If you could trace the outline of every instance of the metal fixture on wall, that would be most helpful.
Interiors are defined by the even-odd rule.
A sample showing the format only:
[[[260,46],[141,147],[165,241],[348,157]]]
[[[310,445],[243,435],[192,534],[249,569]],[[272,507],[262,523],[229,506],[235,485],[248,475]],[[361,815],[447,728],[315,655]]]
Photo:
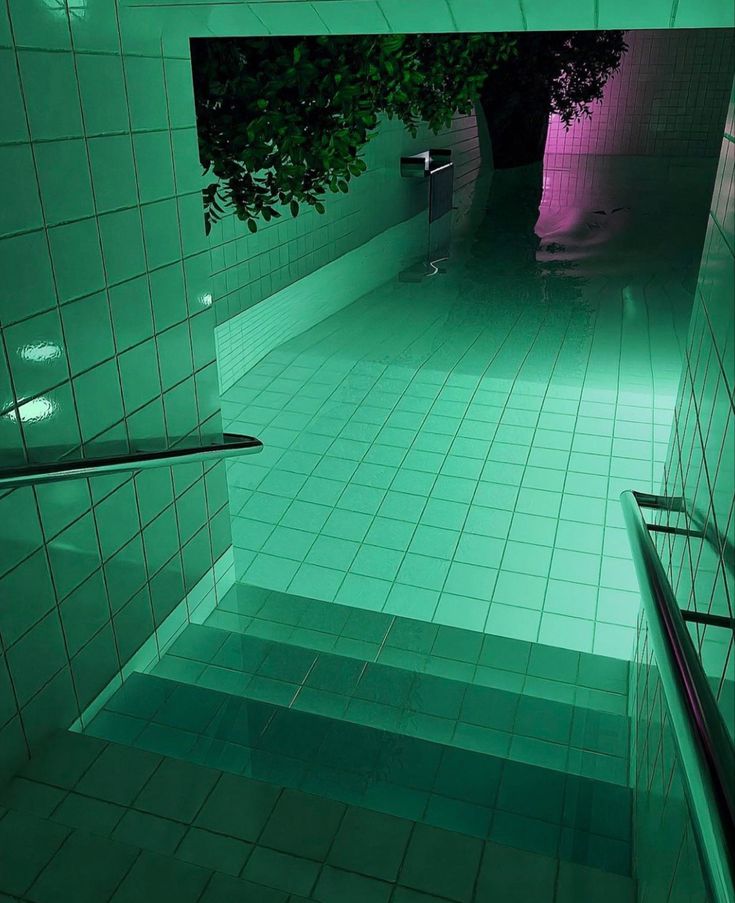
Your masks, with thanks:
[[[432,149],[401,158],[400,165],[401,177],[411,179],[428,180],[428,239],[425,259],[417,263],[400,274],[398,279],[409,282],[418,282],[446,271],[437,265],[448,259],[449,253],[451,217],[453,206],[453,190],[454,168],[450,149]]]
[[[642,606],[680,757],[684,765],[685,782],[701,860],[707,876],[713,901],[727,903],[735,902],[735,748],[715,699],[698,652],[686,627],[686,622],[732,631],[734,626],[732,619],[703,612],[681,611],[650,534],[660,532],[702,536],[701,532],[644,521],[641,508],[685,513],[684,499],[627,491],[620,496],[641,594]]]
[[[49,482],[71,480],[175,465],[179,463],[206,462],[221,458],[249,454],[259,453],[263,446],[261,441],[255,438],[238,434],[223,433],[223,443],[201,446],[174,448],[158,451],[144,451],[127,454],[102,456],[61,461],[45,464],[34,464],[0,470],[0,491],[13,489],[23,486]]]

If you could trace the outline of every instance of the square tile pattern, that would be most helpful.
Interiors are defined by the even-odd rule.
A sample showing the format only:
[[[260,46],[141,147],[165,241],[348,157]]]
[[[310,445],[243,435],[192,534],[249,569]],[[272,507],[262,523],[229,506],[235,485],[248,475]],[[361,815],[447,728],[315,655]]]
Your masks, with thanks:
[[[593,104],[591,117],[578,120],[566,131],[558,115],[551,118],[547,147],[557,153],[675,156],[718,156],[721,127],[724,120],[732,82],[733,48],[726,31],[702,28],[695,31],[681,30],[657,31],[635,30],[626,33],[628,48],[619,71],[605,86],[602,100]],[[676,79],[669,77],[675,67]]]
[[[659,462],[670,412],[666,341],[645,361],[625,342],[608,346],[602,326],[592,342],[623,374],[614,399],[574,372],[574,393],[537,391],[549,373],[541,348],[573,349],[559,333],[597,309],[491,326],[529,352],[522,363],[499,344],[492,374],[461,333],[475,328],[462,310],[448,342],[423,318],[433,343],[419,368],[405,345],[336,364],[304,356],[266,359],[263,383],[245,386],[227,417],[237,423],[244,406],[268,432],[272,455],[261,460],[263,484],[248,485],[258,471],[233,476],[233,497],[253,507],[234,524],[249,579],[271,582],[319,597],[427,618],[436,622],[549,641],[564,635],[574,648],[619,652],[631,635],[631,588],[614,582],[625,569],[619,526],[608,507],[613,479],[654,480],[640,462]],[[202,231],[187,39],[212,24],[209,3],[180,9],[90,1],[67,5],[7,0],[0,5],[0,72],[4,109],[0,147],[8,190],[0,215],[0,266],[10,279],[0,297],[0,446],[5,464],[48,460],[93,449],[206,439],[220,432],[211,299],[227,298],[227,315],[347,248],[346,233],[329,224],[323,236],[288,234],[288,248],[270,232],[255,264],[245,266],[233,232],[208,245]],[[96,769],[86,753],[56,746],[39,779],[15,786],[0,809],[3,893],[47,901],[68,890],[75,900],[138,900],[141,884],[184,900],[216,901],[232,897],[346,899],[428,900],[415,862],[441,847],[445,899],[467,899],[466,869],[476,869],[483,895],[527,881],[552,882],[558,900],[575,900],[592,879],[584,867],[547,858],[531,869],[521,853],[500,855],[489,842],[441,837],[430,824],[414,830],[394,888],[382,876],[313,861],[334,826],[323,806],[314,839],[295,836],[287,850],[258,845],[250,859],[240,823],[229,837],[186,822],[200,802],[203,822],[220,827],[234,797],[262,828],[277,802],[270,791],[151,759],[107,750]],[[72,722],[231,543],[223,467],[206,473],[198,466],[127,479],[39,487],[0,496],[0,594],[12,604],[0,606],[0,768],[11,771],[56,726]],[[216,10],[220,33],[339,32],[350,26],[373,30],[544,27],[540,5],[501,4],[488,22],[472,2],[454,1],[420,13],[388,4],[293,4]],[[731,5],[712,2],[704,13],[689,2],[662,0],[635,12],[643,25],[726,25]],[[627,24],[603,1],[553,13],[571,25]],[[731,199],[720,172],[716,210],[722,240],[732,249]],[[286,663],[274,660],[252,675],[264,692],[281,692]],[[175,699],[157,730],[158,744],[170,743],[185,700]],[[170,790],[183,780],[192,785],[192,799],[180,800]],[[457,817],[457,802],[433,804],[443,819]],[[190,713],[206,724],[209,702],[201,696]],[[588,587],[597,556],[601,581],[593,602]],[[653,391],[646,376],[652,364],[667,371]],[[283,872],[285,885],[265,889],[258,881]],[[298,804],[290,798],[278,812],[279,825]],[[518,817],[503,827],[507,839],[520,833]],[[564,602],[548,604],[553,585]],[[727,376],[727,344],[718,349]],[[362,321],[366,348],[372,324]]]
[[[622,785],[628,782],[627,662],[602,657],[471,632],[365,611],[333,618],[328,604],[284,597],[284,613],[278,621],[278,593],[262,601],[239,605],[237,614],[218,608],[203,627],[191,624],[153,671],[160,676],[374,727],[397,730],[408,735],[561,770]],[[232,593],[222,603],[230,609]],[[357,638],[372,634],[372,642]]]
[[[152,674],[135,674],[109,702],[89,728],[91,735],[121,740],[152,753],[190,760],[169,765],[137,796],[136,807],[150,811],[149,794],[158,801],[156,811],[177,819],[200,806],[198,794],[205,794],[210,778],[192,771],[192,786],[185,799],[169,795],[166,789],[175,775],[191,772],[193,762],[291,788],[266,836],[269,847],[319,860],[327,854],[338,819],[334,817],[334,802],[350,804],[456,833],[455,844],[464,845],[467,839],[486,840],[547,855],[619,875],[630,875],[630,820],[631,792],[628,786],[519,761],[496,754],[413,737],[382,726],[377,718],[369,724],[302,710],[282,700],[271,703],[249,696],[239,697],[211,686],[194,686]],[[203,826],[233,833],[250,842],[260,829],[221,787],[221,801]],[[313,808],[323,809],[319,831],[295,819],[300,792],[313,793],[322,799]],[[443,880],[434,871],[420,888],[442,895]],[[277,858],[263,857],[262,874],[279,871]],[[140,710],[153,699],[157,701],[150,716]]]
[[[735,230],[733,216],[735,145],[735,85],[722,140],[717,174],[688,341],[671,442],[665,468],[664,490],[668,495],[685,497],[690,514],[663,513],[662,523],[696,530],[700,535],[668,537],[656,533],[658,551],[681,608],[733,617],[735,586],[732,568],[732,537],[735,524],[735,424],[733,402],[735,383],[733,276],[735,269]],[[641,856],[640,880],[644,894],[676,896],[684,886],[703,896],[706,883],[698,860],[683,783],[685,765],[676,756],[662,761],[654,750],[676,743],[644,617],[638,627],[631,699],[635,718],[633,750],[638,788],[635,837]],[[735,739],[735,650],[731,631],[710,626],[690,632],[722,714],[726,728]],[[659,831],[654,840],[651,803],[654,798]]]
[[[406,903],[476,903],[502,894],[503,899],[542,899],[554,903],[572,903],[593,888],[604,903],[632,903],[634,885],[629,878],[559,858],[486,841],[425,824],[199,765],[188,766],[193,785],[183,784],[178,794],[186,806],[172,813],[168,788],[169,772],[183,764],[157,753],[111,744],[87,736],[63,734],[2,791],[0,814],[0,893],[40,901],[88,901],[98,903],[175,898],[186,903],[212,903],[249,899],[265,903],[299,903],[308,899],[325,903],[354,900]],[[113,765],[139,778],[124,803],[110,803],[86,777],[94,769],[102,771]]]
[[[209,250],[202,227],[190,63],[155,44],[132,47],[123,39],[117,3],[104,0],[41,3],[1,0],[0,5],[0,92],[3,98],[0,146],[3,174],[0,222],[0,333],[0,467],[187,444],[197,446],[221,435],[214,343],[214,312],[200,301],[210,277]],[[212,468],[197,464],[177,469],[44,485],[0,493],[0,779],[14,771],[52,729],[70,726],[122,668],[231,545],[224,464]]]
[[[361,198],[338,204],[334,218],[318,223],[306,216],[251,236],[229,222],[207,240],[203,232],[189,39],[210,16],[204,5],[182,18],[161,7],[131,8],[114,0],[36,3],[1,0],[0,5],[0,83],[3,99],[0,152],[5,175],[0,217],[0,267],[7,280],[0,296],[0,454],[3,466],[166,445],[208,443],[221,434],[214,337],[215,322],[266,296],[280,281],[296,279],[376,232],[379,214],[355,228]],[[0,609],[0,772],[12,772],[50,729],[72,723],[232,544],[223,465],[210,470],[198,465],[125,477],[21,490],[0,498],[0,516],[13,530],[0,528],[0,597],[14,599],[33,595],[31,604]],[[368,191],[397,179],[390,163],[410,141],[395,122],[372,152]],[[468,179],[479,163],[475,117],[462,117],[448,133],[466,157]],[[279,31],[286,23],[267,25],[243,7],[233,19],[228,9],[219,25],[223,34],[236,22],[235,33]],[[381,187],[394,200],[390,215],[396,222],[415,212],[418,197]],[[301,10],[329,31],[309,4],[293,7],[289,20]]]
[[[527,190],[519,176],[495,173],[488,214],[471,239],[482,244],[485,256],[471,252],[472,240],[459,247],[449,272],[426,284],[389,283],[272,350],[223,395],[223,416],[231,429],[261,436],[266,448],[257,461],[232,462],[228,471],[238,578],[249,584],[495,634],[627,658],[631,657],[639,597],[617,496],[625,489],[658,490],[663,473],[681,364],[679,339],[692,303],[681,285],[697,266],[697,240],[685,210],[665,186],[678,172],[650,162],[600,157],[593,169],[573,156],[553,163],[537,229],[558,235],[564,204],[557,177],[565,173],[568,187],[577,178],[600,204],[622,197],[621,182],[638,184],[644,216],[626,223],[626,243],[634,233],[642,243],[648,214],[666,215],[676,236],[677,259],[650,247],[639,264],[626,258],[626,266],[660,274],[654,286],[621,289],[629,305],[646,307],[648,323],[627,317],[618,281],[586,263],[583,278],[570,280],[547,253],[548,267],[539,285],[495,224],[515,191]],[[622,239],[614,230],[595,248],[600,270],[616,267]],[[693,164],[691,201],[705,209],[711,165]]]

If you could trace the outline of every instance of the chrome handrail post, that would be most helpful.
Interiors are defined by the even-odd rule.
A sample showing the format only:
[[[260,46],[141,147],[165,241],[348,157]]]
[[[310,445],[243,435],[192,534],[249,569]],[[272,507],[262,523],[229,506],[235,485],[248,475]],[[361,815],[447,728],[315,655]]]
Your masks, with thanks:
[[[716,903],[733,903],[735,899],[735,750],[698,655],[640,509],[641,505],[658,509],[681,510],[679,499],[668,499],[625,491],[620,496],[651,641],[679,752],[699,838],[702,856]]]

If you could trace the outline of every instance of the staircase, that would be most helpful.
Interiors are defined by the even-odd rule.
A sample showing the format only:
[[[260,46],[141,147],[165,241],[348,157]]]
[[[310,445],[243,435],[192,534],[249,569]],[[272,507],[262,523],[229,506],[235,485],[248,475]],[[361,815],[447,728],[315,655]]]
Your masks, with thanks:
[[[0,891],[40,903],[63,899],[50,893],[83,850],[102,849],[119,864],[119,882],[90,896],[77,892],[68,899],[95,901],[162,898],[205,903],[233,900],[410,903],[513,901],[569,903],[595,898],[622,903],[635,899],[631,870],[631,794],[628,784],[627,666],[624,662],[236,585],[203,625],[188,625],[150,673],[134,673],[93,720],[86,735],[63,734],[8,787],[0,801]],[[18,844],[37,833],[48,840],[18,853]]]

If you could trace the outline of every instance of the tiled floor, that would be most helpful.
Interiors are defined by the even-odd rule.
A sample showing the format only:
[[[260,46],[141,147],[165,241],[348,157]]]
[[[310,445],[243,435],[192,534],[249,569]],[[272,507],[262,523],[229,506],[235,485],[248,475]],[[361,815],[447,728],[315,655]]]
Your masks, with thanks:
[[[271,592],[257,592],[239,585],[224,598],[203,627],[189,626],[155,670],[161,675],[258,699],[440,742],[620,784],[628,784],[627,664],[611,659],[397,617]]]
[[[318,651],[332,652],[371,662],[379,662],[409,670],[527,694],[544,699],[577,704],[598,711],[627,715],[628,664],[621,660],[496,636],[486,636],[468,629],[438,625],[373,611],[333,605],[327,602],[236,584],[220,601],[206,621],[207,625]]]
[[[622,875],[630,874],[630,790],[628,784],[627,663],[580,653],[268,591],[236,585],[203,625],[188,625],[150,674],[132,674],[86,729],[92,735],[261,780],[442,829]]]
[[[438,623],[625,658],[629,657],[639,599],[617,497],[623,489],[653,490],[658,483],[668,438],[680,366],[681,325],[687,317],[691,297],[683,287],[692,260],[681,249],[697,245],[682,209],[669,210],[656,193],[656,178],[648,171],[623,229],[606,225],[598,209],[565,208],[550,187],[540,226],[547,230],[537,262],[527,215],[500,218],[504,174],[495,174],[498,199],[473,239],[457,249],[448,273],[422,284],[388,284],[273,351],[224,395],[223,410],[228,427],[260,436],[266,447],[260,458],[230,464],[229,477],[238,577],[247,583]],[[658,214],[668,213],[667,226],[678,237],[667,246],[651,234]]]
[[[373,662],[338,653],[330,653],[218,629],[191,626],[154,670],[158,675],[241,696],[440,743],[619,784],[628,784],[628,715],[600,711],[579,703],[549,699],[519,690],[501,689],[480,682],[435,674],[436,668],[417,673],[412,667]],[[480,680],[493,649],[478,650]],[[392,647],[393,659],[398,659],[401,651]],[[508,678],[520,678],[518,674],[507,673]],[[568,684],[558,689],[572,690]]]
[[[485,903],[489,900],[543,900],[549,903],[577,903],[592,896],[606,903],[632,903],[634,883],[624,876],[450,832],[428,825],[257,781],[253,779],[76,734],[62,734],[3,790],[0,800],[0,897],[46,903],[119,903],[164,900],[186,903],[344,903],[348,901],[371,903]]]
[[[592,890],[607,903],[632,901],[627,710],[627,662],[236,584],[203,624],[188,624],[149,673],[132,673],[87,726],[85,736],[62,734],[48,754],[33,760],[0,798],[0,896],[7,890],[35,903],[122,902],[175,892],[182,901],[218,903],[252,898],[260,903],[444,903],[486,903],[491,899],[576,903]],[[86,868],[76,896],[53,896],[89,854],[100,867]],[[29,854],[19,858],[16,832],[27,841]]]
[[[437,742],[272,703],[150,675],[136,674],[112,697],[88,731],[94,735],[114,739],[154,752],[197,762],[334,800],[457,832],[458,836],[475,837],[624,875],[630,875],[630,818],[631,792],[628,787]]]

